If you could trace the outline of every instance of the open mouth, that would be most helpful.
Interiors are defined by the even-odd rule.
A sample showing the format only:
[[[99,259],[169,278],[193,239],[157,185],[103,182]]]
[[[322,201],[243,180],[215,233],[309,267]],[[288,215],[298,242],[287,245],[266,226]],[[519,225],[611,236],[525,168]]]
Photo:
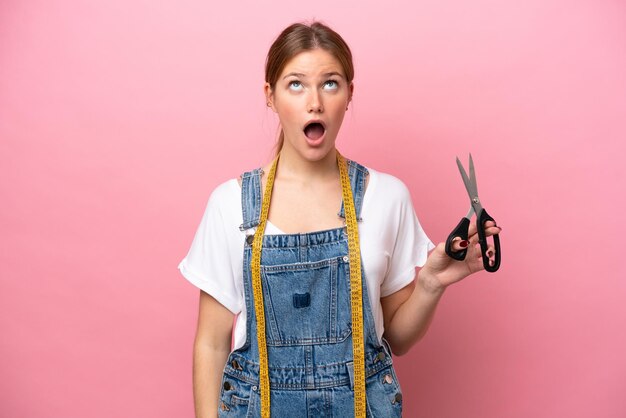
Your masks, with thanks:
[[[312,140],[316,140],[320,138],[324,135],[325,129],[325,127],[319,122],[311,122],[305,126],[304,131],[306,137]]]

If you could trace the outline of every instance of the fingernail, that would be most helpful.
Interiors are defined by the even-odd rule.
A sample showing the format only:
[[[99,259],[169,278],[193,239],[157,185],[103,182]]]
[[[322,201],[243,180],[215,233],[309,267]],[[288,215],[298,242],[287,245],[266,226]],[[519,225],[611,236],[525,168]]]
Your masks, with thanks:
[[[467,247],[469,243],[467,240],[462,240],[464,241],[459,242],[459,245],[463,248]]]

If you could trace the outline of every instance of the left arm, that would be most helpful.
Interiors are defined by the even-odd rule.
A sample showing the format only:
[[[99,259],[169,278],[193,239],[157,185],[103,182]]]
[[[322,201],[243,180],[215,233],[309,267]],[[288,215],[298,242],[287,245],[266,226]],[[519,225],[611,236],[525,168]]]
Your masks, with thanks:
[[[440,299],[446,288],[438,287],[430,290],[424,284],[422,269],[415,280],[395,293],[381,299],[385,329],[384,336],[389,343],[394,355],[402,355],[407,353],[411,347],[425,335],[429,327]]]
[[[385,329],[384,336],[389,343],[394,354],[402,355],[408,352],[411,347],[425,335],[433,318],[437,305],[445,290],[448,286],[459,281],[473,273],[484,269],[481,252],[478,246],[478,236],[475,224],[471,224],[469,230],[467,253],[465,260],[457,261],[447,256],[444,243],[439,243],[430,254],[424,266],[420,269],[416,280],[402,289],[388,296],[381,299]],[[497,234],[502,230],[490,221],[485,224],[485,232],[487,236]],[[458,251],[465,248],[461,246],[461,241],[458,237],[453,243],[453,250]],[[495,249],[490,247],[491,255]]]

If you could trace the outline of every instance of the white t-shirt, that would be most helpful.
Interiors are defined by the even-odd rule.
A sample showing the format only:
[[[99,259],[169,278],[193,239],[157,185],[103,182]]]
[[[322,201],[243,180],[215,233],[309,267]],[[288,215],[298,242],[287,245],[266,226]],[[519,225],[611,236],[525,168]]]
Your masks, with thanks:
[[[362,221],[358,222],[360,241],[360,247],[373,316],[379,342],[384,332],[383,315],[380,299],[401,289],[414,280],[416,266],[423,266],[429,252],[434,246],[423,230],[414,211],[409,191],[402,181],[392,175],[376,171],[368,167],[369,181],[363,200],[361,212]],[[213,297],[238,317],[235,324],[233,350],[242,347],[246,338],[246,310],[243,281],[243,251],[246,232],[239,229],[243,221],[241,205],[241,189],[237,180],[233,178],[217,186],[212,193],[188,254],[178,266],[183,276],[193,284]],[[268,221],[265,235],[283,234],[279,229]]]

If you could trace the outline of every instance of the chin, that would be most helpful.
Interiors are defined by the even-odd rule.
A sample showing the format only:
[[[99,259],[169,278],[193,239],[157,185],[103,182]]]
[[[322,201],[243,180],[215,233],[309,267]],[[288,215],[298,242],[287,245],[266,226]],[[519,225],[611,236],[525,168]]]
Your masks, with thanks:
[[[313,147],[308,147],[303,150],[299,152],[306,160],[313,162],[319,161],[323,160],[328,157],[331,152],[335,149],[334,143],[332,143],[327,145],[325,144],[319,147],[311,148]]]

